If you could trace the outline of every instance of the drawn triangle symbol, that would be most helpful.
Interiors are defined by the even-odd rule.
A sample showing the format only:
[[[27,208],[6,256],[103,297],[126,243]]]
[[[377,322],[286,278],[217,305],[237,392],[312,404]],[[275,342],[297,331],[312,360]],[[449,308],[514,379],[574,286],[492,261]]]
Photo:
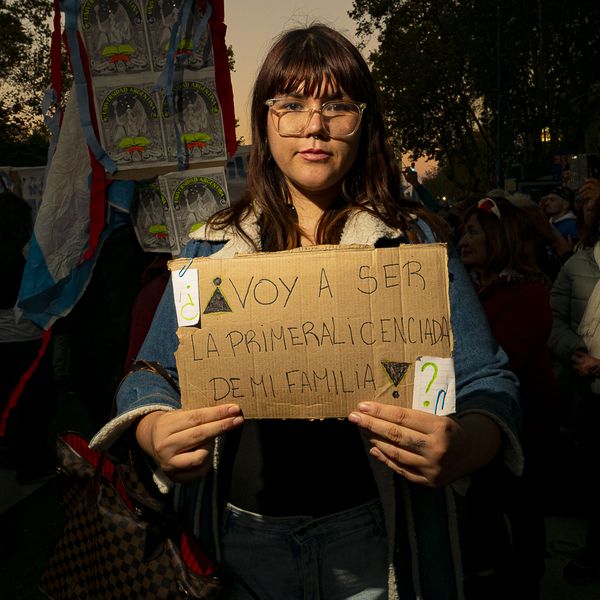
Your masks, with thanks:
[[[386,361],[381,361],[382,365],[393,382],[394,386],[398,386],[404,377],[411,363],[406,363]]]
[[[227,312],[233,312],[221,292],[218,286],[214,292],[207,306],[204,311],[204,314],[216,313]]]

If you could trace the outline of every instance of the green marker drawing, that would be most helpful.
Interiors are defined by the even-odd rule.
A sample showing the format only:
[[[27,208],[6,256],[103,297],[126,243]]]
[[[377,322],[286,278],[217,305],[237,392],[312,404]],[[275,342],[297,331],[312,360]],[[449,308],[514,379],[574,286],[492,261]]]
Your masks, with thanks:
[[[432,385],[436,379],[437,377],[438,372],[438,368],[437,364],[430,362],[428,362],[423,364],[421,368],[421,372],[423,372],[424,371],[426,367],[431,366],[434,370],[433,376],[432,377],[427,387],[426,388],[425,393],[428,393]],[[425,405],[428,406],[428,404]]]
[[[196,308],[191,295],[187,293],[188,302],[182,305],[180,312],[181,317],[185,320],[194,320],[198,315],[198,311]],[[184,312],[187,307],[192,307],[193,313],[189,316],[185,316]],[[188,289],[192,286],[188,285],[186,289]]]

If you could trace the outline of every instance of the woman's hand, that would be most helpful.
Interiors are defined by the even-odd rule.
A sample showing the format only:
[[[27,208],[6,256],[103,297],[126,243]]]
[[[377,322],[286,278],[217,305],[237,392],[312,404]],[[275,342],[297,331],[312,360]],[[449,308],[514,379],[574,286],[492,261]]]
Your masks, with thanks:
[[[409,167],[405,167],[402,172],[406,180],[411,186],[415,187],[419,185],[418,175],[416,171]]]
[[[600,180],[596,178],[587,178],[584,183],[579,189],[579,193],[584,199],[588,199],[594,202],[600,199]]]
[[[495,457],[501,445],[501,433],[499,427],[489,418],[482,414],[472,413],[459,417],[438,416],[416,410],[373,402],[359,404],[358,410],[349,415],[349,420],[368,431],[372,445],[370,454],[410,481],[432,487],[438,487],[452,482],[482,467]]]
[[[600,359],[598,359],[581,350],[576,350],[571,357],[571,361],[573,368],[577,374],[584,377],[591,376],[596,377],[600,376]]]
[[[212,454],[216,437],[240,426],[244,421],[238,405],[221,405],[213,407],[190,410],[156,411],[144,416],[139,422],[136,429],[136,438],[142,449],[154,459],[169,478],[176,482],[182,483],[189,482],[207,474],[212,464]]]

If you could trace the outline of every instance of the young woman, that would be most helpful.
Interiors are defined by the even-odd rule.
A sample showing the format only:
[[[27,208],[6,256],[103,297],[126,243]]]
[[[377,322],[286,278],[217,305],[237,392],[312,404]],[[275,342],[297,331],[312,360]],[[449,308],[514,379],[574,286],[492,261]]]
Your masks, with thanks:
[[[443,417],[374,402],[361,403],[345,420],[245,420],[236,404],[186,411],[180,410],[179,398],[161,377],[142,370],[132,373],[122,385],[118,398],[118,415],[92,440],[96,447],[106,447],[132,425],[139,445],[153,458],[161,474],[178,483],[202,482],[205,492],[212,480],[216,549],[221,562],[262,599],[327,598],[460,598],[464,587],[450,484],[500,455],[518,472],[522,463],[516,434],[519,418],[515,380],[506,369],[505,357],[491,338],[465,271],[454,257],[449,260],[458,411],[454,417]],[[257,77],[252,102],[253,147],[249,167],[247,192],[238,204],[218,215],[189,243],[184,256],[232,257],[239,252],[274,251],[316,244],[366,244],[377,247],[415,240],[434,241],[432,229],[401,197],[398,168],[386,138],[376,89],[364,59],[346,38],[324,25],[285,32],[272,46]],[[176,322],[171,289],[167,289],[138,358],[158,362],[177,378],[173,353],[177,347]],[[243,587],[233,583],[227,598],[249,598]]]
[[[464,215],[464,234],[458,243],[461,257],[472,278],[494,336],[508,355],[510,368],[519,378],[523,425],[521,436],[525,458],[525,473],[521,480],[513,482],[512,501],[506,508],[511,521],[514,556],[515,589],[511,597],[533,599],[539,597],[539,585],[544,572],[545,548],[546,539],[543,508],[548,456],[557,421],[557,383],[554,377],[548,342],[552,325],[552,315],[549,298],[549,281],[539,268],[535,259],[536,229],[526,213],[505,199],[488,197],[481,200]]]

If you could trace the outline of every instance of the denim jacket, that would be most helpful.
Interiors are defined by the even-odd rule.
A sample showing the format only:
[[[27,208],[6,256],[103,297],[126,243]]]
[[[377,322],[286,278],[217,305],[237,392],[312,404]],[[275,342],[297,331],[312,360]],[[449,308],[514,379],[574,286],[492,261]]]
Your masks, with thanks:
[[[460,547],[453,495],[460,487],[461,482],[437,491],[408,483],[379,462],[369,457],[384,509],[389,542],[390,584],[389,599],[420,598],[440,600],[463,598]],[[454,337],[454,357],[457,413],[481,413],[492,419],[504,433],[503,459],[506,466],[518,475],[522,470],[522,455],[518,437],[521,416],[518,401],[517,379],[509,370],[506,356],[490,333],[486,318],[468,275],[454,249],[450,248],[448,260],[451,320]],[[179,397],[162,377],[143,371],[137,371],[125,379],[117,396],[117,416],[98,432],[90,444],[97,449],[106,449],[131,425],[143,415],[156,410],[172,410],[180,407]],[[177,327],[172,288],[169,282],[138,358],[161,363],[177,379],[174,353],[178,346]],[[182,257],[231,257],[240,252],[253,251],[246,240],[233,231],[218,231],[201,228],[185,248]],[[341,237],[341,244],[359,243],[373,246],[382,240],[403,240],[403,232],[387,226],[374,216],[363,211],[358,211],[349,218]],[[422,242],[433,242],[435,238],[424,221],[415,221],[414,225]],[[255,217],[248,217],[243,226],[252,239],[259,242]],[[406,537],[409,550],[401,560],[397,540],[402,536]],[[218,440],[214,466],[218,476],[220,439]],[[161,484],[161,473],[157,473],[157,484]],[[405,520],[399,518],[400,512],[405,512]],[[436,576],[431,576],[431,569],[435,567]]]

